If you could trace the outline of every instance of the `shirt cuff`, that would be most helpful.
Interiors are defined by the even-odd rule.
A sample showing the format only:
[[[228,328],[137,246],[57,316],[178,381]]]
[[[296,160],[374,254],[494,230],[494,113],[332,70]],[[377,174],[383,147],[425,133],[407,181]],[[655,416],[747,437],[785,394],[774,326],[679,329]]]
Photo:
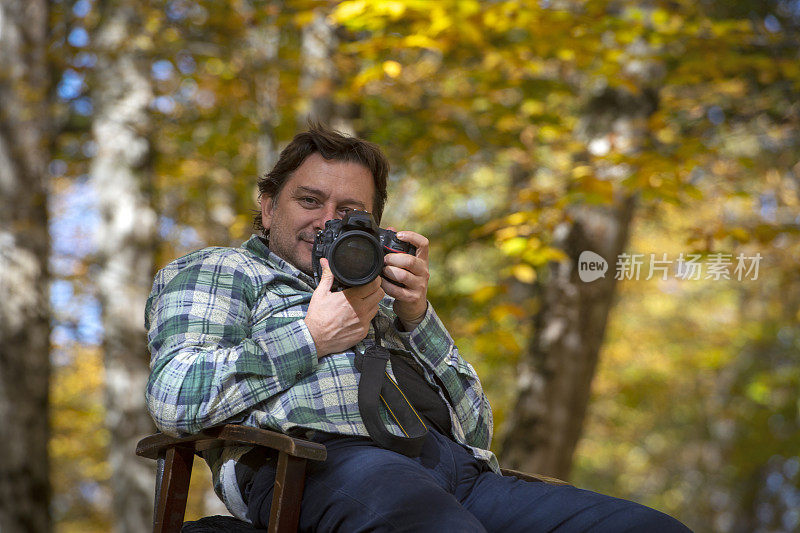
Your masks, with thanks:
[[[407,349],[420,355],[435,368],[446,362],[450,363],[448,359],[451,354],[454,343],[447,330],[434,311],[433,306],[429,304],[425,316],[418,326],[410,332],[404,332],[399,319],[395,318],[395,327],[403,343]]]

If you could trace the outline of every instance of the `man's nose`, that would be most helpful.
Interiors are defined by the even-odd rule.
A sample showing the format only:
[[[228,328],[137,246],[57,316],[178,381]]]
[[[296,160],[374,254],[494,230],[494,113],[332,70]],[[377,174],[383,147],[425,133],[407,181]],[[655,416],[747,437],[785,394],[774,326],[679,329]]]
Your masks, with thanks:
[[[341,218],[338,214],[337,210],[335,205],[328,206],[326,205],[321,211],[319,215],[315,221],[315,230],[323,230],[326,222],[333,219],[337,219]]]

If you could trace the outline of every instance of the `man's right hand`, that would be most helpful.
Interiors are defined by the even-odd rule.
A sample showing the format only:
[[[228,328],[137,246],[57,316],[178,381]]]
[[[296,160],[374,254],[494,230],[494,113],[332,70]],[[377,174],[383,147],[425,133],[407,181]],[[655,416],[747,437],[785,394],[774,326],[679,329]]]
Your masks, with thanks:
[[[342,352],[365,338],[369,330],[369,324],[378,311],[378,305],[385,295],[381,285],[380,277],[365,285],[346,289],[338,292],[330,292],[334,279],[325,258],[320,260],[323,270],[319,284],[313,294],[304,320],[314,340],[319,358],[329,354]]]

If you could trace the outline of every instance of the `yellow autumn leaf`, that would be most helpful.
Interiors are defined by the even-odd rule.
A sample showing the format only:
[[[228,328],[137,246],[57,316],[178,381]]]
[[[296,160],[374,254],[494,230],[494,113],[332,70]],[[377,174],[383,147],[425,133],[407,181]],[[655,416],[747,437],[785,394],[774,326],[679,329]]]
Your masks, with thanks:
[[[585,165],[580,165],[572,168],[572,176],[577,179],[583,178],[592,175],[593,171],[592,167]]]
[[[401,64],[396,61],[390,60],[383,62],[382,68],[388,77],[395,78],[399,77],[402,72],[402,68]]]
[[[545,106],[543,102],[539,100],[527,99],[521,104],[520,108],[523,113],[528,116],[541,115],[545,110]]]
[[[518,232],[516,226],[508,226],[510,227],[499,228],[495,233],[495,238],[499,241],[504,241],[518,236]]]
[[[657,9],[652,12],[651,19],[656,29],[661,29],[669,22],[670,18],[669,14],[666,10],[662,9]]]
[[[411,48],[417,47],[418,48],[425,48],[435,50],[439,50],[442,48],[440,43],[425,35],[419,34],[414,34],[406,37],[402,41],[404,46]]]
[[[512,256],[516,256],[522,253],[526,249],[528,240],[523,237],[517,237],[506,240],[500,245],[500,249],[506,254]]]
[[[339,3],[331,15],[332,20],[339,23],[347,21],[363,14],[367,8],[367,2],[363,0],[353,0],[351,1],[346,1]]]
[[[535,269],[531,266],[527,264],[517,264],[512,269],[512,273],[515,278],[521,282],[526,283],[533,283],[536,278],[536,274]]]
[[[499,287],[494,285],[488,285],[483,287],[482,287],[472,293],[471,297],[474,302],[480,304],[486,303],[499,293],[500,291]]]

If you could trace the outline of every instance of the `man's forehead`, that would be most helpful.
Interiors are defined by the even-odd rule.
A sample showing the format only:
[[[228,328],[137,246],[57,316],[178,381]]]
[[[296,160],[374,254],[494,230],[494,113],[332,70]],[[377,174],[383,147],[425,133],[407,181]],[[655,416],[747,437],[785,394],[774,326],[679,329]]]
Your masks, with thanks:
[[[318,153],[315,152],[307,157],[299,167],[292,173],[292,177],[303,178],[318,178],[323,177],[339,179],[346,179],[354,176],[369,177],[369,183],[374,186],[374,179],[369,168],[359,162],[351,161],[326,159]]]
[[[359,203],[366,207],[371,207],[375,186],[373,177],[368,168],[356,162],[326,160],[318,154],[312,154],[292,174],[286,184],[286,188],[291,194],[306,193],[318,195],[327,198],[333,196],[343,202],[349,201]]]

